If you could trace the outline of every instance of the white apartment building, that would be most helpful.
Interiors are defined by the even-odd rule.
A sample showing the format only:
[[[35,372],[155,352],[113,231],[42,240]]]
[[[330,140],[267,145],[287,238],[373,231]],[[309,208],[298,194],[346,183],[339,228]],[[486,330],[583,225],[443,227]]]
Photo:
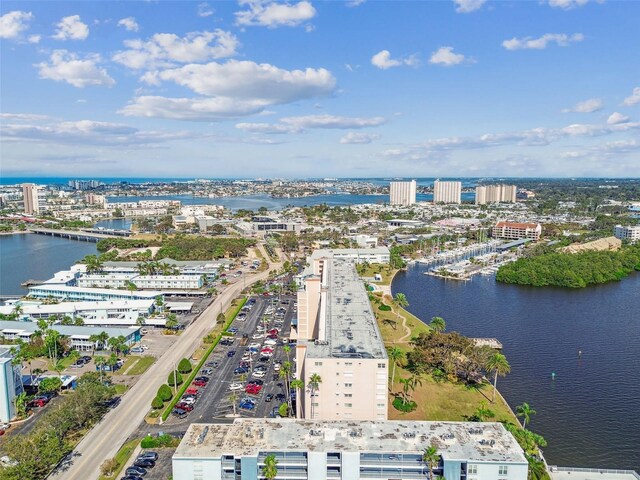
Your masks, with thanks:
[[[212,480],[261,479],[265,458],[273,454],[277,461],[277,479],[326,480],[392,479],[397,480],[429,479],[429,466],[421,459],[424,449],[433,444],[441,458],[432,473],[434,478],[441,477],[450,480],[527,480],[528,463],[521,448],[501,423],[394,421],[315,421],[288,419],[256,419],[240,418],[229,424],[191,424],[172,458],[174,480]]]
[[[140,275],[136,273],[123,273],[121,274],[86,274],[77,279],[77,286],[84,288],[126,288],[128,282],[132,282],[138,289],[169,290],[196,290],[202,287],[204,283],[201,276],[193,275]]]
[[[26,183],[22,185],[23,193],[24,213],[28,215],[35,215],[39,214],[40,210],[40,205],[39,194],[40,188],[36,185],[32,183]]]
[[[640,225],[632,226],[628,226],[616,225],[614,228],[614,236],[619,239],[629,241],[632,243],[638,242],[640,239]]]
[[[15,399],[23,390],[21,380],[21,364],[17,365],[13,365],[13,355],[10,350],[16,346],[12,345],[0,345],[0,422],[6,423],[14,419],[16,415],[15,404]]]
[[[542,227],[540,224],[530,223],[523,223],[503,221],[498,221],[492,229],[492,237],[497,238],[512,240],[526,239],[539,240],[542,231]]]
[[[434,194],[433,203],[454,203],[461,204],[461,193],[462,187],[460,181],[445,181],[435,180],[434,185]]]
[[[292,329],[292,337],[297,338],[296,357],[297,378],[302,379],[307,387],[303,392],[299,392],[296,404],[298,418],[325,420],[386,420],[388,404],[388,357],[364,285],[357,273],[353,261],[328,257],[315,257],[311,257],[313,274],[304,279],[303,288],[298,293],[298,318],[297,329]],[[309,389],[310,378],[318,374],[322,380],[317,389]]]
[[[73,302],[80,301],[96,301],[119,300],[154,300],[156,297],[164,295],[161,291],[131,291],[114,289],[94,288],[85,288],[73,286],[52,284],[52,285],[43,284],[41,285],[30,287],[28,296],[32,298],[43,298],[41,299],[53,298],[62,301],[69,301]]]
[[[147,319],[154,310],[154,300],[114,300],[112,301],[77,302],[63,302],[55,304],[46,304],[24,301],[20,302],[21,311],[17,320],[22,321],[36,321],[40,319],[47,319],[52,316],[61,318],[68,317],[74,319],[81,319],[85,325],[122,326],[135,326],[140,317]],[[14,305],[0,306],[0,314],[9,315],[14,312]]]
[[[350,249],[346,248],[340,249],[319,249],[314,251],[309,260],[315,260],[319,258],[330,258],[350,260],[356,263],[362,263],[366,262],[371,263],[389,263],[390,259],[390,252],[388,247],[382,246],[384,247],[368,248],[358,248]]]
[[[514,185],[497,184],[499,185],[476,186],[475,205],[483,205],[489,203],[498,203],[507,202],[514,203],[516,200],[517,187]]]
[[[410,181],[394,181],[390,182],[390,205],[404,205],[406,206],[416,204],[416,183],[415,179]]]

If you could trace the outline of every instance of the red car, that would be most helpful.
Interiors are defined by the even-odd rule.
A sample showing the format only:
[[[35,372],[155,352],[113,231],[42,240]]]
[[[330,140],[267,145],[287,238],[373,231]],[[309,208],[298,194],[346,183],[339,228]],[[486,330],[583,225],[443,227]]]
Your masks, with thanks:
[[[186,403],[181,403],[183,402],[175,404],[175,407],[183,410],[187,412],[191,412],[193,410],[194,406]]]
[[[263,347],[261,351],[262,354],[273,354],[274,350],[273,349],[268,347]]]
[[[270,330],[267,333],[270,335],[276,335],[276,337],[279,333],[278,329],[274,328]]]
[[[199,387],[203,387],[207,385],[207,382],[200,380],[194,380],[192,384],[193,385]]]
[[[191,395],[197,395],[199,394],[199,390],[197,388],[193,387],[190,387],[186,389],[185,393]]]
[[[260,385],[250,384],[246,386],[245,391],[247,394],[258,395],[263,387]]]
[[[31,400],[27,403],[27,407],[32,408],[36,407],[40,408],[45,406],[49,401],[50,400],[46,397],[35,397],[35,398]]]

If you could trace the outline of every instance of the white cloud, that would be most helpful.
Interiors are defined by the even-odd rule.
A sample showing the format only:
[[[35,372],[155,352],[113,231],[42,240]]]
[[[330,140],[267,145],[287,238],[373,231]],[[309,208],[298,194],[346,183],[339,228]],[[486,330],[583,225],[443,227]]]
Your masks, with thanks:
[[[276,124],[260,123],[239,123],[234,126],[238,129],[249,132],[253,133],[272,134],[280,134],[299,133],[296,129],[289,125]]]
[[[112,60],[135,70],[151,68],[171,67],[178,63],[202,62],[207,60],[225,58],[235,55],[240,44],[236,36],[229,32],[218,29],[212,32],[192,32],[180,37],[174,34],[164,33],[154,34],[147,42],[139,39],[125,41],[124,43],[128,50],[118,52],[112,56]]]
[[[41,35],[30,35],[27,40],[28,42],[32,44],[36,44],[40,42],[41,38]]]
[[[453,52],[453,47],[446,46],[438,49],[437,51],[433,52],[430,58],[429,63],[433,64],[437,64],[447,66],[452,66],[457,65],[467,60],[463,54],[457,54]]]
[[[365,0],[347,0],[345,4],[347,7],[354,8],[359,6],[365,3],[367,1]]]
[[[76,54],[63,50],[55,50],[51,55],[49,63],[45,62],[34,65],[39,68],[39,74],[40,78],[66,82],[76,87],[81,88],[88,86],[111,86],[115,85],[115,81],[110,77],[105,69],[98,66],[101,61],[101,57],[96,54],[89,55],[83,59],[79,58]]]
[[[1,134],[5,140],[24,140],[54,144],[117,146],[149,145],[188,138],[193,135],[185,132],[172,132],[142,131],[128,125],[88,120],[83,120],[72,122],[55,122],[51,121],[35,124],[4,124]]]
[[[128,17],[122,19],[118,21],[117,25],[120,26],[124,27],[127,31],[135,31],[135,32],[139,31],[139,26],[134,17]]]
[[[203,17],[208,17],[214,14],[216,10],[212,8],[208,3],[204,2],[198,5],[197,12],[198,16]]]
[[[19,11],[13,11],[0,16],[0,38],[5,39],[18,39],[24,31],[29,28],[29,22],[35,17],[31,12]]]
[[[74,15],[72,16],[63,17],[57,25],[57,29],[53,38],[59,40],[85,40],[89,35],[89,26],[82,22],[79,15]]]
[[[592,98],[579,102],[571,108],[562,110],[563,113],[575,112],[576,113],[590,113],[601,110],[603,107],[603,103],[601,99],[596,98]]]
[[[17,121],[36,121],[47,120],[51,118],[46,115],[34,114],[12,113],[0,113],[0,119],[7,119]]]
[[[414,67],[419,65],[419,60],[416,54],[410,56],[399,59],[392,59],[389,50],[383,50],[372,56],[371,63],[378,68],[385,70],[394,67],[405,66],[410,66]]]
[[[631,106],[640,103],[640,87],[635,87],[633,91],[632,95],[624,99],[623,104],[626,106]]]
[[[239,0],[239,4],[248,8],[247,10],[236,12],[236,24],[244,26],[265,26],[269,28],[276,28],[282,26],[297,26],[313,18],[316,14],[316,10],[310,2],[305,0],[294,4],[286,3],[281,3],[265,0]]]
[[[192,98],[172,98],[157,96],[138,96],[119,112],[127,115],[193,120],[212,120],[237,117],[259,113],[269,106],[329,95],[335,90],[336,80],[327,69],[284,70],[269,64],[257,64],[253,62],[231,60],[225,63],[191,64],[182,67],[147,74],[144,78],[158,84],[163,81],[170,81],[190,89],[202,97]]]
[[[629,117],[622,114],[618,112],[614,112],[609,116],[607,120],[607,124],[612,125],[614,125],[628,122],[630,119]]]
[[[368,144],[377,139],[381,136],[377,134],[370,134],[358,132],[349,132],[340,139],[340,144]]]
[[[533,49],[545,49],[550,43],[555,43],[559,46],[566,47],[573,43],[583,41],[585,36],[579,32],[572,35],[562,34],[554,34],[548,33],[538,38],[526,37],[519,39],[514,37],[514,38],[502,42],[503,47],[508,50]]]
[[[281,118],[281,122],[288,124],[300,129],[315,128],[330,129],[365,128],[379,126],[387,122],[384,117],[374,117],[368,118],[335,116],[326,114],[324,115],[313,115]]]
[[[560,8],[566,10],[575,9],[573,8],[581,7],[587,4],[591,0],[548,0],[549,5],[554,8]],[[602,0],[595,0],[599,2],[597,3],[602,3]]]
[[[477,10],[481,8],[487,0],[453,0],[456,6],[456,12],[461,13],[469,13]]]

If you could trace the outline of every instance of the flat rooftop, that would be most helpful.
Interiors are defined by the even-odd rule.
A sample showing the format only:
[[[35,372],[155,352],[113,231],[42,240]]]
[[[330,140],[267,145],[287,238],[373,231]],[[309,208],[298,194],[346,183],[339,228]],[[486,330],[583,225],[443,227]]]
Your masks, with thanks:
[[[326,274],[326,323],[325,327],[326,337],[324,341],[307,341],[307,357],[312,358],[369,358],[386,359],[387,355],[382,337],[377,325],[365,287],[352,262],[335,258],[327,261],[324,267]]]
[[[422,453],[426,446],[433,444],[445,460],[467,460],[477,462],[499,462],[528,464],[522,450],[513,437],[500,423],[395,421],[318,421],[294,419],[242,419],[235,419],[234,424],[191,424],[175,453],[173,458],[218,458],[223,455],[246,456],[257,456],[259,452],[279,451],[359,452],[378,453]]]
[[[640,480],[640,476],[637,472],[630,470],[620,470],[598,469],[563,467],[558,467],[550,466],[552,480]]]
[[[87,326],[61,325],[55,324],[50,327],[57,331],[62,335],[66,336],[79,338],[86,337],[103,332],[105,332],[111,337],[116,337],[121,335],[126,338],[140,329],[140,326],[125,328],[101,327]],[[16,333],[27,333],[32,334],[39,329],[38,325],[34,322],[10,321],[0,320],[0,332],[5,331]]]

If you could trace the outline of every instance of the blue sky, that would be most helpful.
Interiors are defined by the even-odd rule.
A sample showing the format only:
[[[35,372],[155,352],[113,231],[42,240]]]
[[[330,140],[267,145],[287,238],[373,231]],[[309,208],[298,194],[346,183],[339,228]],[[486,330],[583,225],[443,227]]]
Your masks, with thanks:
[[[640,176],[640,2],[577,0],[503,1],[464,0],[429,2],[375,1],[287,2],[243,0],[236,2],[51,2],[3,1],[0,7],[1,86],[1,175],[6,176],[299,177],[344,176]]]

